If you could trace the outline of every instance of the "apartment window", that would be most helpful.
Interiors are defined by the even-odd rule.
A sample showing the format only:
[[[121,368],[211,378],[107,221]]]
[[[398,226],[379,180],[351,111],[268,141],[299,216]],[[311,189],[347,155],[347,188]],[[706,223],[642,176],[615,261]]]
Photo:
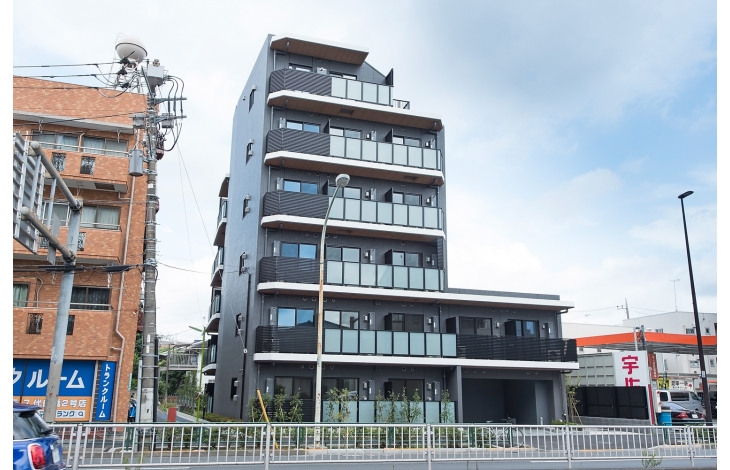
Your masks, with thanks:
[[[252,88],[249,98],[249,112],[252,108],[255,100],[255,93],[256,89],[254,88]]]
[[[282,242],[281,247],[281,256],[286,257],[312,259],[316,259],[316,245],[312,244],[306,244],[288,243]]]
[[[331,70],[330,75],[333,76],[351,80],[357,80],[357,76],[349,74],[337,72],[332,72]]]
[[[420,139],[413,138],[401,136],[392,136],[392,143],[397,144],[416,147],[420,147],[421,143]]]
[[[360,188],[346,186],[340,191],[338,191],[337,197],[341,197],[351,199],[361,199],[362,189]],[[331,184],[328,188],[328,196],[333,196],[336,188],[336,186],[331,186]]]
[[[65,166],[66,154],[60,153],[52,152],[52,163],[54,167],[58,172],[62,172],[65,170]]]
[[[420,267],[422,266],[422,255],[419,253],[410,253],[390,250],[385,253],[385,263],[389,265],[397,266]]]
[[[41,334],[43,314],[37,313],[28,313],[28,320],[26,334]]]
[[[692,368],[699,368],[699,360],[690,360],[689,363],[689,367]]]
[[[54,202],[53,209],[53,214],[59,218],[60,222],[60,226],[66,226],[68,222],[69,214],[68,216],[69,208],[68,203],[58,202]],[[47,212],[50,205],[48,201],[43,201],[42,212],[42,218],[45,223],[47,216]],[[52,215],[51,221],[54,219]]]
[[[41,143],[44,148],[57,149],[74,151],[78,151],[78,144],[79,140],[79,136],[53,133],[46,133],[32,132],[32,140]]]
[[[295,181],[296,180],[284,180],[283,185],[283,190],[290,192],[297,192],[309,194],[318,194],[318,185],[315,183]]]
[[[325,257],[328,261],[360,262],[360,248],[340,247],[336,247],[326,246]]]
[[[398,394],[406,393],[410,400],[413,400],[417,390],[422,401],[424,397],[423,389],[424,387],[424,381],[419,379],[391,379],[388,380],[390,385],[386,385],[386,399],[391,393]]]
[[[326,400],[328,391],[332,389],[347,390],[352,397],[357,397],[359,388],[359,379],[355,378],[324,378],[322,381],[322,396],[324,400]]]
[[[109,310],[110,294],[110,289],[106,288],[88,287],[78,287],[74,286],[72,290],[70,309],[97,310]]]
[[[359,316],[360,318],[359,312],[353,311],[325,310],[324,313],[324,328],[339,329],[360,329]]]
[[[124,140],[110,139],[84,136],[83,140],[82,149],[84,153],[107,155],[122,155],[126,154],[128,141]]]
[[[333,135],[351,138],[362,139],[362,130],[348,129],[333,127],[329,127],[329,134]]]
[[[13,307],[26,307],[28,298],[29,290],[29,284],[17,283],[13,283]]]
[[[423,319],[423,315],[419,314],[404,314],[392,313],[385,316],[385,330],[393,331],[424,332]]]
[[[292,377],[276,377],[274,387],[275,395],[280,395],[282,394],[288,397],[292,396],[298,393],[301,399],[312,399],[312,378]]]
[[[711,331],[709,327],[706,327],[705,330],[705,334],[708,334],[709,335]]]
[[[463,317],[459,317],[459,333],[462,334],[477,335],[492,336],[492,320],[489,318]]]
[[[304,326],[314,326],[314,309],[297,309],[293,308],[279,307],[277,310],[278,321],[277,319],[277,326],[283,327]]]
[[[309,72],[312,72],[312,68],[313,67],[294,64],[289,64],[288,68],[294,70]]]
[[[81,159],[80,174],[93,175],[94,171],[95,162],[95,158],[93,157],[82,156]]]
[[[317,124],[308,123],[304,122],[291,121],[287,120],[286,125],[287,129],[301,130],[309,132],[319,133],[321,127]]]
[[[119,226],[120,208],[116,207],[92,206],[85,206],[82,208],[81,221],[81,227],[90,228],[112,230],[116,230],[120,228]]]
[[[505,335],[510,336],[515,336],[531,338],[538,338],[539,336],[538,321],[514,320],[509,320],[505,322]]]
[[[686,328],[685,330],[686,334],[695,334],[695,328]]]
[[[75,315],[68,315],[68,319],[66,335],[68,336],[73,335],[74,329],[75,319]]]
[[[421,204],[421,195],[417,194],[397,192],[390,190],[386,193],[385,199],[388,202],[399,204],[413,205],[420,206]]]
[[[248,162],[253,155],[253,142],[249,142],[247,145],[246,150],[246,162]]]

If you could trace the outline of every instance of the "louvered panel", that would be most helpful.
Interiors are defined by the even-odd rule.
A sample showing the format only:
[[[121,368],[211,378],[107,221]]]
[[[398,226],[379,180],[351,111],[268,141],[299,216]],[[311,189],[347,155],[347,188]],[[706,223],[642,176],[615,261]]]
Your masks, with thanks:
[[[270,84],[270,92],[272,93],[283,90],[287,90],[300,91],[323,96],[331,96],[331,84],[332,80],[330,76],[297,70],[283,69],[271,73]]]
[[[317,218],[323,218],[326,214],[329,198],[325,195],[320,195],[281,191],[268,192],[264,196],[264,215],[274,215],[278,214]]]

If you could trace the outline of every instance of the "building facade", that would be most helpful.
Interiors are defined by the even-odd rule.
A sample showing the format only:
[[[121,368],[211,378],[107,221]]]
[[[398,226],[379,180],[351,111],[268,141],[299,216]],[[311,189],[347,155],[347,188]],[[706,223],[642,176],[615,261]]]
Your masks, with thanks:
[[[95,89],[76,85],[14,76],[13,133],[20,133],[24,139],[39,142],[68,186],[83,203],[77,262],[87,268],[75,274],[61,383],[57,421],[126,421],[130,395],[129,388],[134,357],[135,335],[141,328],[140,307],[141,272],[137,269],[110,274],[104,271],[105,266],[142,263],[145,222],[145,185],[128,176],[128,150],[134,146],[135,139],[129,114],[145,110],[146,96],[129,92],[115,98],[106,98]],[[47,244],[41,239],[41,247],[35,255],[14,240],[13,249],[13,321],[14,397],[20,401],[42,404],[45,393],[61,277],[60,273],[47,272]],[[59,240],[65,242],[69,208],[60,190],[55,192],[53,212],[61,221]],[[47,177],[44,195],[43,214],[45,220],[51,180]],[[57,264],[63,262],[59,254]]]
[[[394,393],[422,403],[422,420],[438,422],[448,407],[457,421],[478,422],[514,418],[519,424],[546,423],[565,412],[563,373],[577,368],[575,341],[561,339],[560,314],[574,305],[557,296],[450,288],[447,269],[446,150],[444,125],[438,115],[413,109],[408,101],[395,99],[393,72],[383,73],[366,62],[367,49],[298,36],[268,36],[240,96],[234,115],[230,170],[220,186],[220,206],[215,244],[220,248],[213,266],[209,331],[211,335],[206,373],[215,374],[213,412],[249,420],[247,405],[256,392],[302,397],[305,420],[313,420],[314,405],[320,241],[322,226],[338,173],[351,176],[349,184],[336,197],[327,227],[325,249],[323,361],[323,401],[329,389],[347,389],[352,397],[350,421],[374,422],[376,400]]]

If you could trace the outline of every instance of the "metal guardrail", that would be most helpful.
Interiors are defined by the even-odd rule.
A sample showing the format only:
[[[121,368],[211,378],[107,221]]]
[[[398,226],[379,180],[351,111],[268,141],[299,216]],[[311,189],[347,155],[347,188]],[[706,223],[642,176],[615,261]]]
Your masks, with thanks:
[[[717,458],[717,427],[603,426],[543,426],[476,424],[304,424],[284,423],[126,424],[100,424],[52,425],[62,440],[66,464],[70,468],[135,468],[184,466],[188,467],[263,464],[266,470],[270,464],[310,464],[374,462],[424,462],[430,470],[432,462],[453,461],[522,460],[545,460],[566,462],[569,469],[574,461],[616,459],[650,461],[688,459],[693,467],[698,458]]]

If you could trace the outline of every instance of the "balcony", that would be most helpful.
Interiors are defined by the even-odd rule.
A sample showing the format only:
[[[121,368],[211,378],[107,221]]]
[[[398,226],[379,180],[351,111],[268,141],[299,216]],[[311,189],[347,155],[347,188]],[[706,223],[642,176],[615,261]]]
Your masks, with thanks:
[[[361,362],[371,364],[402,364],[444,366],[462,365],[469,366],[494,366],[511,364],[489,363],[483,361],[506,361],[542,363],[556,363],[552,365],[529,365],[534,368],[561,369],[568,363],[576,363],[567,369],[577,369],[577,350],[575,340],[467,335],[414,332],[333,329],[324,329],[323,354],[328,355],[327,362]],[[261,326],[256,329],[256,355],[261,354],[257,360],[287,360],[283,354],[316,355],[317,329],[312,327],[293,327]],[[292,358],[296,362],[309,362],[307,357]],[[336,356],[350,356],[349,360],[341,357],[337,361]]]
[[[218,328],[220,319],[221,309],[221,294],[217,290],[211,301],[209,309],[209,319],[208,324],[206,327],[206,332],[212,334],[218,332]]]
[[[282,69],[271,72],[269,92],[274,93],[284,90],[295,90],[322,96],[328,96],[370,103],[389,107],[393,107],[392,86],[372,83],[336,77],[325,73],[310,72],[290,69]]]
[[[268,165],[331,173],[346,172],[351,175],[398,181],[406,181],[429,185],[442,185],[444,181],[441,165],[442,157],[440,150],[428,148],[413,147],[372,140],[364,140],[291,129],[276,129],[269,132],[267,138],[267,154],[264,161]]]
[[[219,213],[217,219],[217,227],[216,234],[214,240],[214,245],[219,246],[223,246],[225,242],[225,231],[227,223],[227,198],[221,198],[219,208]]]
[[[326,260],[325,265],[325,283],[329,285],[339,285],[363,287],[435,291],[440,291],[444,289],[443,270],[434,268],[411,267],[335,261]],[[282,257],[263,257],[260,263],[259,282],[281,282],[319,284],[319,264],[318,260]]]
[[[207,344],[203,372],[206,375],[215,375],[217,359],[217,337],[213,337],[216,339],[207,340]]]
[[[370,236],[382,238],[431,242],[444,237],[443,226],[443,211],[438,208],[354,199],[337,198],[334,202],[328,223],[328,233]],[[304,231],[320,231],[329,203],[329,197],[325,195],[298,193],[282,191],[275,191],[264,194],[264,215],[261,226],[271,228],[280,228]]]
[[[113,191],[123,193],[128,192],[128,163],[127,152],[119,152],[111,150],[87,149],[75,146],[66,149],[64,145],[56,144],[40,143],[49,159],[65,181],[68,187],[83,189]],[[45,184],[50,185],[52,181],[47,172]]]
[[[79,233],[79,241],[77,247],[77,262],[93,264],[104,264],[121,262],[121,258],[123,239],[122,232],[118,230],[97,229],[89,227],[82,227]],[[13,245],[13,255],[15,259],[28,259],[37,260],[41,258],[46,259],[49,241],[43,237],[39,237],[39,247],[37,254],[33,254],[16,242]],[[65,243],[68,228],[62,225],[59,231],[58,239]],[[60,259],[60,255],[57,251],[57,259]]]
[[[224,247],[219,247],[216,255],[213,261],[212,268],[211,276],[212,278],[211,283],[211,287],[221,287],[222,283],[222,276],[224,268]]]

